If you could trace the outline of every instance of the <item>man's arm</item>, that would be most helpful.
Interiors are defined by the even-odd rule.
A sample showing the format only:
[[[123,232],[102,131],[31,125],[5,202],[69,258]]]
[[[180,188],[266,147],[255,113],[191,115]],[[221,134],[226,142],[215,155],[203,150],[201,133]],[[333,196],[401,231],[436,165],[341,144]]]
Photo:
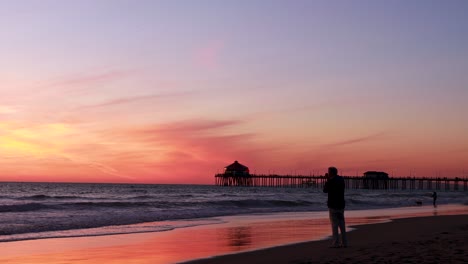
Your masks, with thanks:
[[[330,183],[330,177],[328,173],[325,174],[326,181],[324,185],[323,190],[324,193],[328,193],[329,191],[330,186],[329,181]]]
[[[324,184],[323,191],[324,193],[328,193],[329,189],[329,180],[326,180],[328,181]]]

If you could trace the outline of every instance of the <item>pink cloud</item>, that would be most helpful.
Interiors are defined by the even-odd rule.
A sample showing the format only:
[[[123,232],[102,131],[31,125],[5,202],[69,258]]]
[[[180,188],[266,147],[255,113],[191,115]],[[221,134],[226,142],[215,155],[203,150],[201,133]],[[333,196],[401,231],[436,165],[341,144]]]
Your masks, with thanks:
[[[353,163],[349,159],[351,154],[338,149],[324,151],[319,149],[304,151],[306,147],[290,146],[286,143],[262,142],[262,135],[242,131],[242,125],[247,121],[233,119],[235,120],[191,120],[157,125],[127,130],[122,136],[138,142],[148,147],[151,151],[134,155],[130,153],[124,154],[125,161],[136,166],[138,171],[132,172],[139,175],[141,181],[202,183],[210,183],[213,179],[213,174],[222,171],[223,167],[234,161],[238,160],[251,168],[252,172],[258,173],[301,174],[321,174],[328,166],[335,165],[348,170]],[[378,133],[364,137],[351,139],[335,143],[327,146],[338,146],[363,142],[380,138],[385,133]],[[152,156],[160,158],[151,159]]]
[[[138,176],[141,181],[206,183],[211,181],[215,172],[222,169],[226,165],[236,159],[248,161],[261,160],[261,156],[266,154],[260,150],[267,148],[255,142],[258,135],[251,133],[243,133],[238,131],[242,121],[236,120],[187,120],[187,121],[155,125],[128,130],[117,135],[117,138],[121,138],[122,148],[125,148],[125,142],[129,139],[146,147],[140,148],[136,151],[125,150],[112,156],[113,161],[110,165],[122,171],[128,170]]]

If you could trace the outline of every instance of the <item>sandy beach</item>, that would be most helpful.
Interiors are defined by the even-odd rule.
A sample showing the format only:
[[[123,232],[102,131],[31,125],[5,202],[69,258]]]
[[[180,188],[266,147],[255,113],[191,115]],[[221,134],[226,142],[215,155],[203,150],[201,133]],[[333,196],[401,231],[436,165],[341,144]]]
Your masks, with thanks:
[[[466,263],[468,259],[468,215],[458,215],[456,216],[439,216],[398,219],[389,223],[361,226],[357,226],[357,230],[349,233],[350,247],[346,248],[329,248],[329,241],[317,241],[277,247],[239,254],[230,255],[190,262],[192,264],[227,263],[341,263]]]
[[[465,263],[468,258],[468,208],[464,206],[447,206],[436,209],[428,207],[419,207],[354,211],[348,212],[348,225],[353,231],[349,232],[350,247],[345,249],[328,249],[330,230],[326,212],[292,213],[240,216],[222,218],[223,222],[219,224],[176,229],[168,232],[160,232],[101,236],[40,239],[2,243],[0,250],[0,263],[18,264],[23,263],[152,263],[179,263],[183,262],[196,263],[341,263]]]

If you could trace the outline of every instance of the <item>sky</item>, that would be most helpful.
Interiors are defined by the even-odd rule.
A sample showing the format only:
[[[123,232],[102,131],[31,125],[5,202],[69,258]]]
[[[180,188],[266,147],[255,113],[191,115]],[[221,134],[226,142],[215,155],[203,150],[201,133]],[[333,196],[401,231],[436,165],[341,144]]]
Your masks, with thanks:
[[[275,1],[209,1],[55,0],[0,0],[0,181],[21,181],[213,184],[215,175],[235,160],[249,167],[252,173],[265,174],[322,175],[328,166],[336,166],[342,175],[359,175],[368,170],[387,171],[391,176],[468,177],[468,1]]]

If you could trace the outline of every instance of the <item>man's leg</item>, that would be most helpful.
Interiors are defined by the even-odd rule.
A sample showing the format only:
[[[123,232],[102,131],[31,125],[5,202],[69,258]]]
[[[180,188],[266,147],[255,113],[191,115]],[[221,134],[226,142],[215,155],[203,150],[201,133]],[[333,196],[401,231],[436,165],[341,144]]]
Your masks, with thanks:
[[[336,212],[336,210],[330,208],[329,210],[329,214],[332,230],[332,246],[339,246],[339,242],[338,227],[339,224]]]
[[[347,237],[346,232],[346,227],[344,215],[344,209],[337,211],[338,225],[340,230],[341,236],[341,244],[343,247],[347,247],[348,245]]]

